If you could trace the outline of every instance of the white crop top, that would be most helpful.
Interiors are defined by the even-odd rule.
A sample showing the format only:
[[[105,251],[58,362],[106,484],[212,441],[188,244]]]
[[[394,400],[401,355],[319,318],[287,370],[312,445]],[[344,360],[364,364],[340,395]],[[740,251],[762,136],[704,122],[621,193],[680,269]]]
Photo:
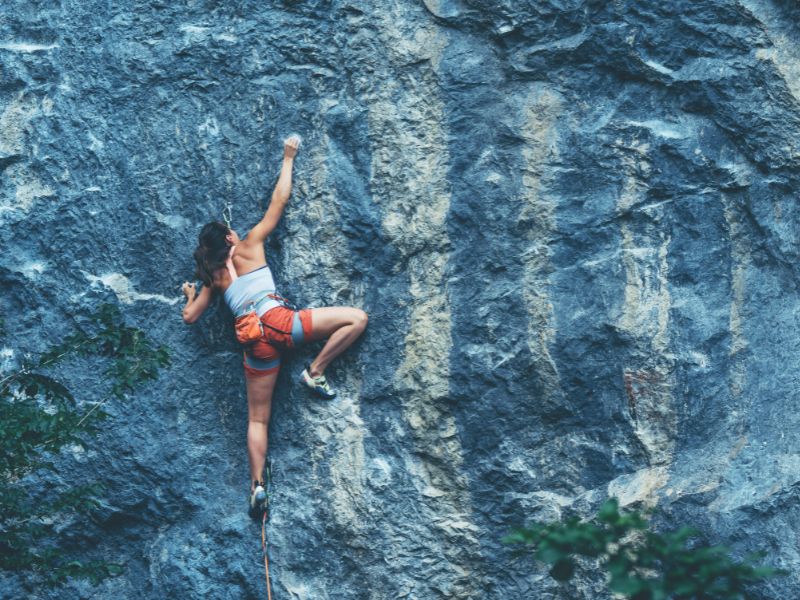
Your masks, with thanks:
[[[260,317],[269,310],[282,304],[278,301],[267,296],[277,294],[273,277],[268,265],[256,269],[242,276],[237,276],[231,260],[234,252],[233,247],[226,264],[233,281],[224,293],[224,298],[234,315],[240,315],[250,303],[256,303],[256,309]]]

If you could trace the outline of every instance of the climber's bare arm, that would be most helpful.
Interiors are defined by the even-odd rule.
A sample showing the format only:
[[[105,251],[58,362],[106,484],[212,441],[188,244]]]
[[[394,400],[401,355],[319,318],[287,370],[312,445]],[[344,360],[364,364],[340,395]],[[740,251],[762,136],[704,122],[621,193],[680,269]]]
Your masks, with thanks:
[[[262,245],[266,239],[276,227],[288,202],[292,187],[292,174],[294,158],[296,154],[301,140],[299,136],[293,135],[284,141],[284,156],[280,176],[273,192],[269,206],[263,218],[248,234],[244,241],[246,245]]]
[[[190,324],[198,320],[203,313],[208,307],[213,295],[213,290],[211,286],[203,286],[199,294],[196,292],[195,283],[184,282],[182,289],[187,298],[187,302],[183,310],[183,319],[185,323]]]

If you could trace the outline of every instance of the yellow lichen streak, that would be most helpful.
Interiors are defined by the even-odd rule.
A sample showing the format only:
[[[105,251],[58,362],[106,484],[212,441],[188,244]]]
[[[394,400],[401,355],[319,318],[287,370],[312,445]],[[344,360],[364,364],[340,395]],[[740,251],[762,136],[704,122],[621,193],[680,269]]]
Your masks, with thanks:
[[[44,98],[40,101],[32,95],[20,91],[6,106],[0,106],[0,155],[12,155],[30,153],[30,149],[25,147],[26,131],[32,119],[42,114],[48,115],[52,109],[52,100]],[[14,184],[14,201],[3,200],[0,196],[0,214],[7,210],[27,211],[38,198],[55,196],[55,192],[51,187],[41,182],[27,165],[27,161],[22,161],[7,168],[5,172],[8,181]]]
[[[555,336],[553,310],[547,287],[547,277],[551,270],[548,245],[555,227],[554,202],[544,194],[543,180],[548,162],[557,157],[557,140],[556,123],[561,110],[562,99],[558,93],[546,86],[538,84],[532,89],[523,119],[522,134],[526,141],[523,151],[524,162],[522,179],[524,204],[520,216],[526,227],[526,237],[530,245],[525,252],[522,293],[529,314],[528,327],[528,346],[537,371],[544,382],[544,389],[560,395],[560,385],[558,371],[550,353],[550,348]]]
[[[728,226],[731,246],[731,299],[729,313],[729,328],[731,339],[729,351],[730,360],[729,387],[732,399],[740,406],[731,415],[733,421],[738,423],[739,435],[744,435],[744,418],[749,412],[749,407],[741,405],[742,397],[746,382],[746,368],[743,351],[747,348],[748,343],[743,330],[743,311],[746,304],[746,276],[751,260],[751,249],[748,237],[743,230],[742,220],[732,199],[723,194],[722,198],[725,218]]]
[[[408,308],[408,328],[404,334],[403,356],[395,376],[395,385],[402,398],[403,415],[414,440],[414,452],[405,458],[418,492],[419,517],[430,521],[430,539],[419,540],[443,555],[435,564],[423,565],[437,578],[437,593],[450,598],[480,598],[481,580],[475,569],[479,563],[479,546],[472,520],[471,500],[463,467],[463,456],[455,420],[446,403],[449,390],[449,358],[452,345],[450,307],[446,285],[450,246],[446,224],[451,197],[448,181],[449,156],[444,111],[437,81],[437,65],[444,42],[434,26],[420,26],[392,11],[405,10],[396,6],[382,13],[378,25],[390,62],[386,79],[376,80],[369,103],[369,122],[372,157],[372,178],[370,183],[373,196],[382,209],[384,231],[401,258],[403,271],[408,274],[409,286],[405,301]],[[414,588],[408,597],[426,597],[428,590]]]
[[[763,31],[772,43],[772,47],[757,47],[754,54],[759,60],[771,61],[784,80],[789,90],[796,100],[800,100],[800,51],[794,39],[796,23],[781,15],[781,11],[772,10],[769,5],[755,0],[740,0],[740,4],[744,6],[763,26]],[[796,144],[793,151],[797,152]]]
[[[628,405],[628,414],[637,437],[647,453],[649,465],[631,476],[620,477],[609,484],[609,493],[618,497],[623,505],[638,502],[653,506],[657,501],[656,492],[666,484],[674,450],[677,421],[672,395],[673,377],[668,334],[670,299],[667,256],[670,238],[664,229],[659,227],[663,205],[648,206],[645,202],[646,181],[651,168],[648,156],[649,146],[634,139],[627,142],[617,141],[622,160],[624,178],[617,204],[622,242],[621,258],[625,274],[624,302],[617,326],[632,338],[634,346],[630,361],[623,369],[622,382]],[[629,217],[637,210],[643,218],[638,220]]]
[[[363,296],[349,281],[348,271],[353,265],[345,237],[341,232],[336,190],[329,182],[328,155],[329,139],[321,122],[315,130],[321,132],[315,139],[306,141],[299,151],[307,153],[298,163],[305,166],[296,178],[294,197],[287,210],[286,226],[289,233],[285,238],[284,249],[288,279],[294,281],[315,280],[318,284],[312,289],[323,290],[321,297],[306,298],[312,306],[342,304],[362,306]],[[327,501],[332,508],[331,515],[338,525],[356,535],[362,534],[367,510],[364,497],[364,425],[361,418],[358,392],[361,382],[357,366],[345,367],[340,361],[336,369],[338,396],[333,403],[315,402],[302,403],[300,410],[309,433],[312,469],[317,477],[322,463],[328,466],[330,482],[319,482],[319,491],[328,495]],[[302,214],[306,219],[294,218],[294,214]],[[319,286],[319,278],[324,278],[324,284]]]

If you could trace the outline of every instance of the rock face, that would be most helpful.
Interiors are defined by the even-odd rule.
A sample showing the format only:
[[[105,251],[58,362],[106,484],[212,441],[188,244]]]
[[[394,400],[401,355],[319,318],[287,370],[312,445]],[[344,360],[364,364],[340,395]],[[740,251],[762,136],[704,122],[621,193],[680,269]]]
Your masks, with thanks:
[[[277,174],[283,136],[296,131],[306,138],[296,165],[295,194],[266,251],[281,292],[306,306],[354,304],[371,313],[367,335],[331,372],[342,393],[334,403],[317,402],[294,384],[313,347],[286,363],[274,400],[270,442],[274,471],[271,565],[275,599],[605,598],[601,583],[586,573],[573,585],[559,588],[539,565],[514,558],[499,539],[523,520],[557,518],[567,510],[587,514],[610,493],[629,506],[658,506],[662,526],[690,523],[738,553],[761,549],[792,574],[754,589],[754,598],[794,597],[800,581],[797,544],[800,455],[798,451],[798,181],[800,162],[800,9],[790,1],[521,0],[136,2],[4,0],[0,9],[0,253],[1,309],[10,332],[2,358],[8,368],[43,332],[58,333],[98,301],[118,301],[128,319],[173,348],[174,365],[157,384],[110,410],[116,417],[101,438],[65,457],[56,483],[100,477],[110,493],[96,521],[68,526],[76,553],[126,563],[125,574],[94,587],[80,581],[50,592],[10,574],[2,579],[2,598],[261,598],[264,594],[259,528],[247,519],[246,404],[241,361],[224,308],[218,305],[192,328],[181,322],[179,283],[191,276],[196,233],[231,200],[235,227],[243,233],[260,217]],[[96,374],[78,370],[70,375],[77,388],[94,386]]]

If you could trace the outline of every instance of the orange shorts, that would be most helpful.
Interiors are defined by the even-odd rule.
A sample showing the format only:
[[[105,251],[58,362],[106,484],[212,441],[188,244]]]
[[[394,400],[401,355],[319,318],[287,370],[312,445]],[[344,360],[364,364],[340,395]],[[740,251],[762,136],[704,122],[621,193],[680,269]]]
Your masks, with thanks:
[[[304,309],[296,311],[280,306],[269,310],[259,318],[264,326],[264,334],[262,338],[247,348],[244,354],[244,369],[247,377],[253,377],[264,376],[279,371],[281,362],[281,352],[296,347],[307,341],[312,331],[312,314],[310,309]]]

